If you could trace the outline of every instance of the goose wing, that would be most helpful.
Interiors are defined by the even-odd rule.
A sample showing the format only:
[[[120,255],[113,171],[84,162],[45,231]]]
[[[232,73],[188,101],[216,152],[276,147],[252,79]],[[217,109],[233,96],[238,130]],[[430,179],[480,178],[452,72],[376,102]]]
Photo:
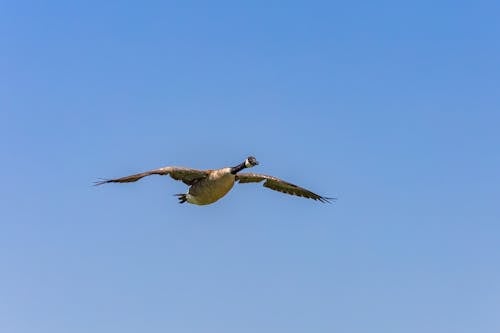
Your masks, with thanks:
[[[134,182],[144,177],[152,175],[170,175],[171,178],[182,181],[187,185],[191,185],[197,181],[204,178],[208,176],[208,171],[202,170],[193,169],[181,167],[176,167],[169,166],[160,168],[119,178],[111,179],[103,179],[99,181],[95,182],[95,185],[100,185],[108,183],[123,183]]]
[[[308,198],[319,201],[325,203],[329,202],[336,200],[336,198],[330,198],[321,196],[306,189],[273,176],[251,173],[238,173],[236,176],[236,180],[240,183],[257,183],[265,180],[263,186],[269,188],[273,190],[292,195]]]

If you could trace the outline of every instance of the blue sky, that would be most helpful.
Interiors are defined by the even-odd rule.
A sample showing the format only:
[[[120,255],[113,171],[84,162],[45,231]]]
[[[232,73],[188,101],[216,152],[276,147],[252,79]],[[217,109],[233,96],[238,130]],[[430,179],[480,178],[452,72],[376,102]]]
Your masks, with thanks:
[[[2,183],[0,190],[0,322],[1,332],[240,332],[498,332],[500,328],[500,153],[500,58],[498,1],[349,2],[219,2],[205,3],[183,2],[14,1],[0,3],[0,136]],[[340,200],[331,206],[288,196],[252,184],[236,186],[228,196],[211,206],[178,205],[172,194],[185,191],[185,187],[167,177],[151,177],[132,184],[113,184],[97,188],[90,185],[99,177],[116,177],[166,165],[215,168],[239,163],[251,153],[262,163],[254,171],[271,174]]]

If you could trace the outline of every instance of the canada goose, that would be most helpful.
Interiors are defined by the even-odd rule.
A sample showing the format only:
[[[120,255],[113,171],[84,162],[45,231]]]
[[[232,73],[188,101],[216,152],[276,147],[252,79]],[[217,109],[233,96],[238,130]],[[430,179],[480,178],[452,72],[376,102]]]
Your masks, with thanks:
[[[152,175],[170,175],[173,179],[181,181],[190,186],[186,194],[177,194],[180,203],[186,202],[198,205],[207,205],[215,202],[227,194],[232,188],[235,182],[244,183],[257,183],[265,180],[264,187],[288,194],[312,199],[325,203],[336,199],[321,196],[308,190],[275,177],[261,174],[249,173],[239,173],[242,169],[254,167],[259,164],[255,157],[249,156],[245,161],[233,167],[228,167],[210,170],[200,170],[181,167],[168,166],[136,174],[114,179],[104,179],[95,183],[95,185],[100,185],[108,183],[121,183],[134,182],[144,177]]]

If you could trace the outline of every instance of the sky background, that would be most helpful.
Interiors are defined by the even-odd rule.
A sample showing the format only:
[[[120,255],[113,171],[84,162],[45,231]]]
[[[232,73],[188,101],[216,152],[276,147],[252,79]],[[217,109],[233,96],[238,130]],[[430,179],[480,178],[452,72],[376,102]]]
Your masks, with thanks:
[[[0,331],[12,333],[207,332],[227,333],[266,332],[471,332],[500,332],[500,30],[498,1],[328,1],[180,2],[158,1],[19,1],[0,1],[0,195]],[[166,177],[150,177],[133,184],[90,185],[100,177],[118,177],[166,165],[212,168],[238,164],[251,153],[262,163],[253,171],[274,175],[339,200],[331,205],[272,192],[256,184],[237,185],[224,199],[210,206],[179,205],[172,194],[186,191],[184,185]]]

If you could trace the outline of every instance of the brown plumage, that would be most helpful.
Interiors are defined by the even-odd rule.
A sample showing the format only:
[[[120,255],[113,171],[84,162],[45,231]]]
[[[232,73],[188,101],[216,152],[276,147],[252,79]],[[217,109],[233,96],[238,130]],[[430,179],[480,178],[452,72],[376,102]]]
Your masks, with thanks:
[[[335,198],[330,198],[324,197],[294,184],[287,182],[276,177],[267,175],[251,173],[240,173],[236,175],[236,180],[240,183],[257,183],[261,182],[265,180],[263,186],[271,189],[277,191],[284,193],[298,196],[308,198],[322,202],[328,202],[336,200]]]
[[[134,182],[144,177],[152,175],[170,175],[171,178],[182,181],[189,186],[188,192],[184,194],[177,194],[180,203],[188,202],[193,204],[202,205],[206,205],[215,202],[227,194],[232,188],[235,182],[244,183],[256,183],[264,181],[263,186],[273,190],[288,194],[320,201],[324,203],[334,201],[336,198],[330,198],[319,195],[301,187],[272,176],[252,173],[238,173],[243,169],[252,167],[259,164],[254,157],[250,156],[242,163],[236,166],[212,170],[200,170],[181,167],[176,167],[170,166],[156,169],[115,179],[106,179],[96,182],[95,185],[100,185],[108,183],[121,183]]]

